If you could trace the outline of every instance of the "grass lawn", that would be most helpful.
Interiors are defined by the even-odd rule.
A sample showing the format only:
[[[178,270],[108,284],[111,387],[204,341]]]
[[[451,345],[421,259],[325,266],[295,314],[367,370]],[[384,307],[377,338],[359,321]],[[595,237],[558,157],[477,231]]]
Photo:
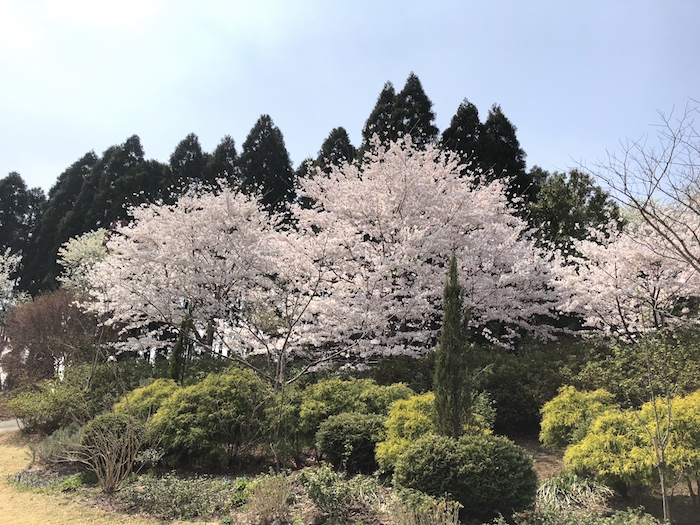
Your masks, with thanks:
[[[7,484],[7,476],[17,473],[29,467],[30,459],[28,445],[29,441],[16,431],[0,436],[0,514],[2,523],[17,525],[162,525],[162,521],[148,518],[116,514],[71,501],[65,497],[18,490]],[[176,521],[175,524],[193,525],[216,522],[189,521],[185,522]]]

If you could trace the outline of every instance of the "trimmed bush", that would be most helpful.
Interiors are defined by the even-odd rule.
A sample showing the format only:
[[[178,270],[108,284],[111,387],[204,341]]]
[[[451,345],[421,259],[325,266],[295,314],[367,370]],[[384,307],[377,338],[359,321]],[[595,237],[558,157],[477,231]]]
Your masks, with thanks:
[[[370,473],[377,469],[377,463],[375,459],[375,446],[382,436],[384,425],[384,417],[377,414],[365,414],[353,412],[331,416],[321,424],[316,436],[317,447],[319,451],[335,468],[345,470],[351,473]]]
[[[590,427],[585,437],[579,442],[568,447],[564,455],[565,466],[573,472],[585,476],[593,476],[605,483],[623,491],[629,488],[636,489],[652,485],[655,479],[654,472],[654,453],[650,437],[638,415],[632,411],[614,411],[610,410],[597,417]]]
[[[501,513],[506,516],[533,507],[537,488],[537,478],[532,466],[532,459],[519,447],[504,437],[484,435],[466,436],[455,439],[428,433],[410,445],[405,452],[399,456],[394,473],[394,483],[398,486],[414,489],[436,497],[450,497],[463,505],[463,518],[490,519]]]
[[[542,418],[540,436],[540,440],[544,446],[561,448],[580,442],[585,436],[590,426],[597,417],[607,411],[616,407],[614,395],[602,389],[589,392],[578,391],[574,386],[564,386],[559,389],[558,395],[544,405],[541,410]]]
[[[380,386],[372,379],[345,379],[333,378],[326,380],[322,380],[309,386],[302,392],[299,423],[301,432],[310,442],[315,436],[321,423],[331,416],[345,412],[372,413],[386,415],[391,404],[398,399],[406,399],[413,395],[413,391],[402,383],[388,386]]]
[[[230,467],[233,458],[252,447],[263,438],[267,429],[265,414],[271,395],[268,385],[248,370],[235,369],[225,374],[211,374],[200,383],[177,390],[165,400],[155,415],[151,418],[149,426],[149,440],[153,443],[159,443],[173,461],[187,460],[196,464],[215,465],[222,461]]]
[[[399,400],[392,404],[388,417],[385,422],[385,439],[376,445],[376,457],[379,467],[386,470],[393,470],[399,457],[411,443],[425,434],[436,431],[436,415],[434,396],[431,392],[425,394],[413,396],[405,400]]]
[[[115,404],[114,409],[115,413],[128,413],[144,421],[157,412],[164,401],[180,388],[178,384],[172,379],[157,379],[148,385],[137,388],[122,397],[120,401]]]

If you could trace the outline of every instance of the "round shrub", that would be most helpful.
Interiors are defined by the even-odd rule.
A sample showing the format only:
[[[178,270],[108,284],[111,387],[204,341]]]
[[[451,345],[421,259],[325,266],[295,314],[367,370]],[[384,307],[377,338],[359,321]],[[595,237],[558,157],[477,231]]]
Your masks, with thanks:
[[[581,441],[595,419],[605,412],[616,407],[613,394],[601,389],[590,392],[580,391],[572,386],[564,386],[559,389],[558,395],[544,405],[541,410],[542,418],[540,434],[540,440],[544,446],[562,448]]]
[[[310,439],[314,437],[321,423],[329,417],[345,412],[375,413],[386,415],[391,404],[398,399],[406,399],[413,395],[413,391],[402,383],[388,386],[380,386],[372,379],[347,379],[333,378],[326,380],[322,380],[307,387],[302,393],[300,412],[300,431]]]
[[[399,457],[413,441],[428,433],[436,431],[436,421],[435,398],[432,392],[420,395],[416,395],[404,400],[399,400],[392,404],[387,418],[384,424],[385,428],[385,439],[377,444],[376,451],[376,458],[380,467],[386,470],[393,469]]]
[[[225,459],[230,465],[233,458],[256,443],[264,434],[266,427],[265,411],[272,396],[269,387],[250,370],[234,369],[224,374],[211,374],[199,383],[178,390],[166,399],[150,421],[148,438],[152,442],[159,442],[171,459],[176,461],[186,459],[195,463],[213,464]]]
[[[365,414],[354,412],[333,415],[322,423],[316,435],[317,449],[335,468],[345,470],[352,473],[362,472],[371,473],[378,467],[375,458],[375,447],[383,432],[384,417],[377,414]]]
[[[156,412],[167,398],[180,388],[174,380],[170,379],[157,379],[148,385],[137,388],[124,396],[114,407],[115,413],[129,413],[142,420],[146,420]]]
[[[464,436],[458,439],[428,433],[411,444],[404,453],[400,455],[395,468],[394,481],[396,485],[421,491],[436,497],[448,496],[463,504],[463,518],[489,520],[500,513],[507,516],[529,508],[534,504],[537,487],[537,478],[532,466],[532,459],[519,447],[504,437],[488,435]]]

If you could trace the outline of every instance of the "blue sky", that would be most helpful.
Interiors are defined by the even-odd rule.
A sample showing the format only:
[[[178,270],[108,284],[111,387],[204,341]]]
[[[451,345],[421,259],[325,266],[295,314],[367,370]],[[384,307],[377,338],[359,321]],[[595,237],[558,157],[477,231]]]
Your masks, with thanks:
[[[201,0],[0,0],[0,177],[17,170],[30,186],[52,187],[61,172],[91,149],[99,153],[137,133],[148,157],[166,162],[179,141],[192,131],[198,135],[205,151],[212,151],[224,135],[232,135],[239,149],[260,114],[268,113],[282,132],[295,167],[307,156],[314,156],[333,127],[345,126],[354,144],[359,145],[362,127],[387,79],[400,91],[410,71],[416,72],[433,104],[439,129],[444,130],[464,97],[476,105],[483,120],[495,102],[516,127],[529,167],[537,164],[549,170],[565,170],[581,162],[591,164],[619,148],[620,140],[652,134],[660,112],[680,111],[693,100],[700,101],[700,3],[693,0],[484,1],[340,0],[235,1]]]

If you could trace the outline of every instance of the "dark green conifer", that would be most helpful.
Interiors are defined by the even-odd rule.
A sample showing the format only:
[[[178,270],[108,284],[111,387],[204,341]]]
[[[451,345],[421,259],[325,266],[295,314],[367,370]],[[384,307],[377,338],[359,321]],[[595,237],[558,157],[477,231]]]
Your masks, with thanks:
[[[256,123],[243,144],[241,154],[238,161],[241,179],[241,189],[248,194],[256,194],[264,207],[271,212],[282,212],[288,209],[290,203],[294,201],[296,195],[295,186],[295,174],[284,141],[282,133],[274,124],[269,115],[262,115]]]
[[[462,310],[463,305],[462,288],[458,281],[457,262],[454,252],[450,261],[447,283],[444,288],[443,301],[443,325],[441,331],[439,344],[436,354],[434,383],[433,387],[437,414],[437,428],[439,433],[456,438],[462,434],[470,412],[472,397],[467,353],[470,349],[467,339]]]
[[[480,167],[482,136],[484,132],[484,127],[479,118],[478,110],[475,105],[465,99],[460,105],[456,113],[451,120],[449,127],[444,130],[440,142],[441,149],[452,152],[459,156],[466,173],[467,165],[472,169]]]
[[[432,103],[425,93],[418,77],[411,72],[402,91],[396,96],[392,116],[393,127],[395,131],[394,137],[410,135],[414,144],[420,148],[424,148],[429,144],[434,142],[438,135],[439,129],[434,125],[435,114],[432,110]]]
[[[376,134],[381,144],[386,144],[392,140],[396,140],[396,134],[394,116],[394,108],[396,96],[392,82],[386,82],[378,98],[374,108],[370,114],[362,130],[362,143],[358,153],[358,159],[361,160],[366,152],[370,151],[373,138]]]
[[[329,173],[332,166],[339,166],[345,163],[352,163],[357,154],[357,150],[352,144],[346,130],[342,127],[338,127],[333,129],[323,143],[316,160],[315,165],[319,166],[324,172]]]
[[[513,201],[519,198],[523,199],[526,204],[535,198],[537,189],[526,172],[525,153],[521,147],[516,135],[517,129],[504,115],[499,105],[494,104],[484,124],[480,152],[480,164],[486,175],[486,182],[498,179],[503,180],[509,200]]]

